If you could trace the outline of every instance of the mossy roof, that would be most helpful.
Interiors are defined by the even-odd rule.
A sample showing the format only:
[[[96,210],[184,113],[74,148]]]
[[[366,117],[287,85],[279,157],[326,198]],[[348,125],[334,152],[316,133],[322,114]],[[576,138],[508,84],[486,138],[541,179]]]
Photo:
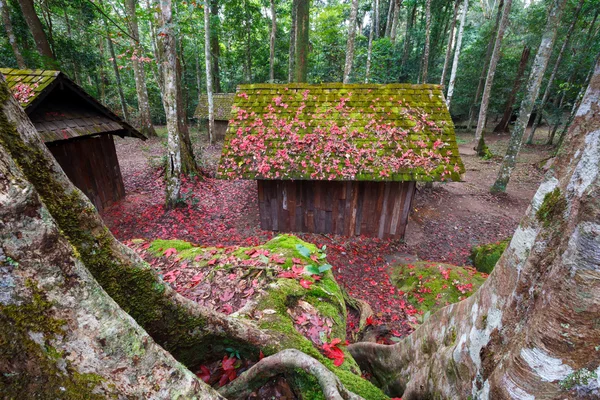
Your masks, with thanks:
[[[60,71],[46,70],[25,70],[6,68],[0,68],[0,73],[4,76],[9,87],[36,127],[45,143],[107,133],[123,136],[136,137],[145,140],[145,136],[100,103]]]
[[[425,84],[253,84],[238,86],[217,176],[226,179],[263,179],[367,181],[427,181],[460,180],[464,167],[459,155],[453,124],[440,86]]]
[[[232,107],[234,102],[235,93],[213,93],[214,115],[214,119],[219,120],[228,121],[231,116]],[[208,119],[208,98],[206,94],[201,94],[199,100],[194,116],[199,119]]]

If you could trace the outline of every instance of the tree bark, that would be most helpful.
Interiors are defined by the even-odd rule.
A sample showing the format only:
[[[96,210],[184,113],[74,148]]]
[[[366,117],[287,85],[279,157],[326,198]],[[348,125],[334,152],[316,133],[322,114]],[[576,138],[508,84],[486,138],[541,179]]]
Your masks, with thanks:
[[[501,20],[499,25],[493,52],[491,58],[485,85],[482,97],[477,126],[475,134],[475,150],[479,156],[485,155],[486,151],[484,132],[487,120],[487,114],[490,96],[496,69],[500,56],[500,52],[505,31],[508,25],[508,19],[513,0],[507,0],[504,5]]]
[[[220,78],[220,70],[219,63],[220,55],[219,34],[219,30],[220,26],[214,26],[214,23],[211,30],[210,40],[211,58],[213,88],[213,92],[218,93],[222,93]],[[219,5],[218,0],[212,0],[210,8],[211,14],[211,19],[215,19],[219,22]]]
[[[251,25],[252,23],[251,18],[251,14],[248,12],[249,8],[246,0],[244,0],[245,19],[244,23],[245,27],[246,39],[245,53],[244,74],[244,80],[248,83],[252,83],[252,60],[251,37]]]
[[[213,80],[211,75],[212,73],[210,66],[210,52],[209,48],[210,42],[210,16],[208,10],[208,0],[204,0],[205,4],[204,16],[205,28],[205,54],[206,76],[207,97],[208,103],[208,130],[210,145],[215,143],[214,113],[213,92],[213,88],[212,86]]]
[[[392,43],[396,44],[397,32],[398,28],[400,11],[402,3],[402,0],[393,0],[395,4],[393,14],[392,25],[390,33],[390,38]]]
[[[470,131],[471,129],[475,112],[481,96],[488,70],[488,68],[491,58],[502,13],[504,2],[499,1],[495,24],[491,33],[486,51],[484,64],[480,75],[474,99],[469,109],[469,116],[467,126],[467,130]]]
[[[431,25],[431,0],[426,0],[426,4],[425,17],[426,21],[425,24],[425,40],[423,56],[422,63],[422,83],[427,84],[430,47]]]
[[[454,52],[454,58],[452,66],[448,88],[446,103],[448,108],[450,108],[451,102],[453,95],[459,58],[461,50],[462,40],[464,29],[469,0],[464,0],[462,12],[461,11],[460,25],[457,37],[456,44]]]
[[[391,39],[391,33],[393,22],[393,17],[395,10],[394,5],[395,7],[395,0],[389,0],[388,11],[386,18],[386,23],[385,28],[384,37],[390,37]]]
[[[270,36],[270,54],[269,61],[270,59],[269,68],[269,79],[272,84],[275,79],[274,71],[275,57],[275,50],[276,28],[276,13],[275,0],[270,0],[270,4],[272,23],[271,31]]]
[[[596,351],[598,330],[595,325],[600,315],[600,264],[600,210],[597,199],[600,195],[600,114],[600,67],[599,63],[563,149],[535,195],[510,244],[486,281],[474,295],[459,303],[444,308],[433,315],[411,335],[395,345],[388,346],[371,343],[360,343],[349,346],[349,350],[361,367],[386,389],[388,395],[411,399],[434,398],[463,399],[530,399],[597,398],[600,394],[597,382],[600,360],[600,353]]]
[[[352,0],[351,12],[349,22],[348,35],[346,51],[345,65],[344,70],[343,83],[349,83],[352,69],[354,53],[354,49],[356,32],[357,21],[358,5],[358,0]]]
[[[460,4],[459,0],[454,1],[454,7],[453,14],[448,41],[445,58],[443,66],[442,73],[440,80],[440,85],[445,85],[446,76],[447,74],[447,70],[452,53],[453,44],[453,40],[455,35],[455,30],[458,12],[459,6]]]
[[[556,76],[565,51],[568,46],[570,38],[577,22],[579,14],[584,3],[584,0],[580,0],[573,15],[573,20],[567,32],[563,43],[560,49],[552,71],[547,83],[539,108],[538,117],[535,119],[529,135],[526,142],[528,144],[532,144],[534,135],[537,128],[542,119],[544,109],[547,103],[552,87],[553,82]]]
[[[183,71],[184,62],[183,51],[182,46],[175,46],[180,49],[178,57],[176,49],[177,82],[176,87],[177,99],[177,114],[178,130],[180,139],[179,140],[181,159],[181,172],[186,175],[189,175],[198,171],[198,166],[197,166],[192,144],[190,137],[188,123],[186,102],[185,101],[184,90],[188,86],[182,85],[182,80],[184,76],[184,69]],[[179,43],[182,44],[183,38],[182,36]]]
[[[132,61],[138,101],[140,133],[153,138],[156,134],[152,121],[149,102],[143,61],[139,60],[144,56],[144,50],[140,43],[139,32],[136,10],[136,6],[137,0],[125,0],[125,8],[128,19],[127,19],[129,30],[131,36],[134,53],[132,57]]]
[[[379,38],[380,34],[380,0],[374,0],[375,2],[375,21],[374,19],[375,27],[375,38]]]
[[[415,3],[412,8],[410,15],[407,15],[407,24],[404,45],[403,53],[401,61],[400,70],[402,71],[408,60],[411,52],[411,43],[412,29],[416,15],[417,8],[417,4]]]
[[[116,82],[124,120],[129,122],[130,118],[128,112],[124,94],[118,65],[109,27],[105,19],[104,22],[107,36],[107,40],[109,51],[112,61],[111,61],[115,75],[115,80]]]
[[[295,82],[307,82],[308,64],[309,30],[309,8],[310,0],[297,0],[296,21],[295,55]]]
[[[19,4],[26,22],[34,39],[38,52],[42,58],[45,66],[50,69],[54,69],[58,68],[58,64],[51,49],[48,39],[44,31],[40,20],[35,10],[33,0],[19,0]]]
[[[371,14],[371,24],[369,32],[368,46],[367,53],[367,57],[365,73],[365,83],[369,83],[369,81],[372,59],[372,55],[373,39],[375,27],[374,21],[373,19],[374,11],[372,11]],[[375,0],[374,3],[372,4],[375,4]]]
[[[534,61],[530,75],[526,93],[522,102],[517,120],[509,142],[508,149],[501,166],[496,180],[491,189],[492,192],[505,192],[512,172],[516,164],[516,160],[522,144],[527,125],[531,115],[542,82],[543,76],[548,64],[556,38],[560,19],[566,0],[553,0],[548,15],[548,19],[536,57]]]
[[[525,44],[519,64],[513,87],[505,105],[502,119],[494,129],[494,132],[509,132],[508,126],[513,112],[513,106],[516,100],[517,93],[520,90],[528,60],[530,55],[530,47]]]
[[[10,44],[18,66],[21,69],[26,69],[25,61],[20,51],[13,29],[10,17],[9,6],[6,0],[0,0],[0,12],[2,15],[3,26],[4,25],[8,40]]]
[[[288,82],[293,82],[295,77],[295,49],[297,26],[297,17],[296,19],[297,11],[297,6],[298,0],[292,0],[291,5],[291,16],[290,39],[289,51],[288,68]]]

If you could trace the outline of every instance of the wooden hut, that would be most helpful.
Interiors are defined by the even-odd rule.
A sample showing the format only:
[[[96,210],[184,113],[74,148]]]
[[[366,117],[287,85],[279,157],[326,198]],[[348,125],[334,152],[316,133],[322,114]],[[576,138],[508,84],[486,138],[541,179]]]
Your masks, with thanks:
[[[217,93],[213,95],[215,134],[216,140],[223,140],[226,132],[231,114],[232,107],[235,95],[235,93]],[[194,114],[194,117],[206,125],[206,129],[208,133],[208,98],[206,94],[200,95],[200,96],[198,105]]]
[[[403,238],[417,182],[459,180],[464,170],[458,151],[452,122],[440,86],[400,84],[321,84],[256,84],[239,86],[236,94],[231,121],[226,135],[218,173],[221,179],[257,179],[261,225],[262,229],[286,232],[310,232],[373,236],[381,238]]]
[[[88,94],[60,71],[4,69],[0,67],[0,72],[4,75],[10,88],[35,126],[40,136],[72,182],[87,195],[98,210],[102,210],[105,206],[124,197],[125,191],[112,135],[136,137],[145,140],[144,136]]]

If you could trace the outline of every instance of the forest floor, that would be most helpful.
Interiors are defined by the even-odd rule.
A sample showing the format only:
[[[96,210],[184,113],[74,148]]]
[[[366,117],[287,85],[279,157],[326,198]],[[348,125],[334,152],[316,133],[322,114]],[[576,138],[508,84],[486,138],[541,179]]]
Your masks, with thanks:
[[[473,150],[473,134],[457,133],[457,140],[466,171],[463,182],[436,183],[432,189],[418,188],[404,241],[359,237],[348,238],[335,235],[297,234],[301,239],[327,248],[327,260],[332,265],[335,277],[351,296],[367,301],[374,310],[374,324],[384,324],[396,336],[403,336],[415,328],[406,317],[406,294],[394,287],[390,279],[390,265],[426,260],[457,265],[470,265],[469,255],[473,246],[499,241],[511,237],[544,175],[543,166],[552,153],[552,148],[539,144],[523,147],[506,194],[494,195],[489,193],[508,143],[508,135],[489,134],[487,138],[490,149],[496,156],[489,160],[478,158]],[[214,178],[222,145],[209,146],[204,136],[192,129],[192,137],[205,177],[191,177],[183,184],[184,200],[181,207],[171,210],[164,210],[164,186],[161,166],[165,151],[165,129],[159,129],[160,137],[145,141],[114,138],[127,194],[126,198],[103,211],[103,219],[118,239],[127,243],[134,239],[180,239],[204,246],[256,246],[272,238],[275,233],[260,230],[255,181],[223,181]],[[547,133],[541,128],[536,138],[541,143]]]

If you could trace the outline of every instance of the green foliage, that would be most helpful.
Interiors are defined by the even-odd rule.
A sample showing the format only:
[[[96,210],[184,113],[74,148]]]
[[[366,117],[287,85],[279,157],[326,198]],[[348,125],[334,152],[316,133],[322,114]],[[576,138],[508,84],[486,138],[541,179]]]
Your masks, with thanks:
[[[500,257],[510,242],[511,238],[494,243],[475,246],[472,248],[470,257],[474,266],[477,270],[488,274],[491,273]]]
[[[587,385],[590,381],[598,378],[596,371],[590,371],[585,368],[582,368],[570,374],[559,382],[559,386],[564,390],[570,390],[578,386],[583,386]]]

